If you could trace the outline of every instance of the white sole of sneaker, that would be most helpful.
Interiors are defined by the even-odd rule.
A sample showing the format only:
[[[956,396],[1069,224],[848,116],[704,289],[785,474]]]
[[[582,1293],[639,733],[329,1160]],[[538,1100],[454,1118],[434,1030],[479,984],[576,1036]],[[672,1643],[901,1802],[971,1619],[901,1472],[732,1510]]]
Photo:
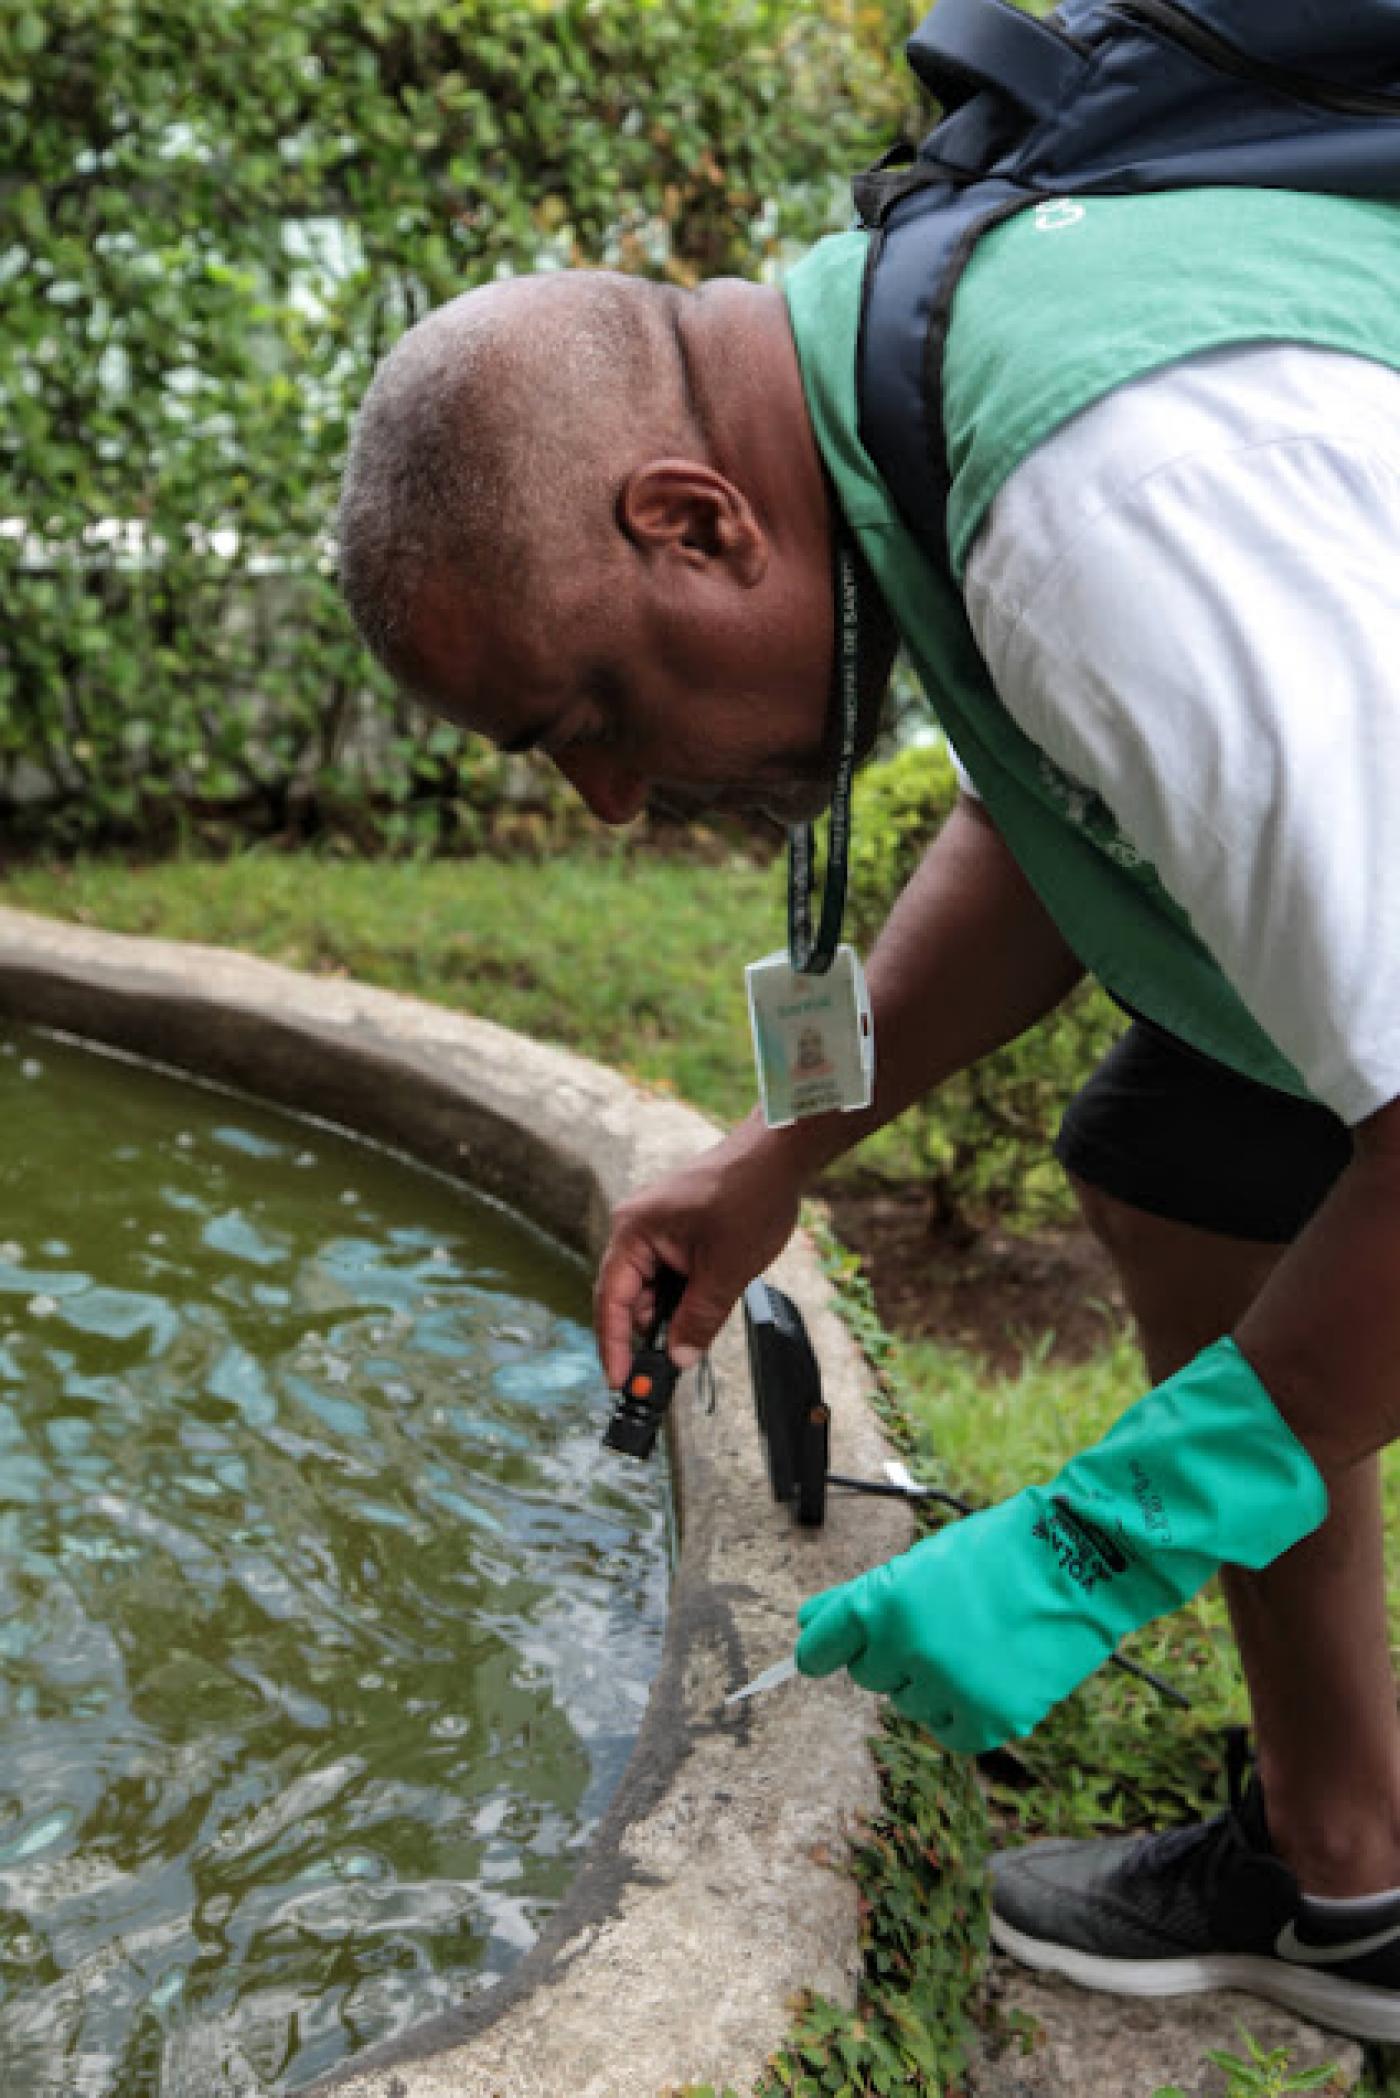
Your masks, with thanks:
[[[1358,2040],[1400,2042],[1400,1992],[1379,1990],[1276,1958],[1225,1954],[1152,1960],[1115,1960],[1030,1937],[994,1914],[991,1919],[992,1942],[1023,1965],[1058,1974],[1084,1988],[1131,1997],[1167,1997],[1229,1988],[1264,1997],[1317,2024]]]

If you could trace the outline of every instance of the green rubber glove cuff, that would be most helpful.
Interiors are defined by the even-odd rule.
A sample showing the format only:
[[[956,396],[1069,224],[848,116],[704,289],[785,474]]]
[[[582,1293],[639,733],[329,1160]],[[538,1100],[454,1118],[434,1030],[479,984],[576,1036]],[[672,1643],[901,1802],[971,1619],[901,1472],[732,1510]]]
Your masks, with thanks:
[[[1049,1709],[1105,1660],[1125,1634],[1187,1601],[1223,1562],[1263,1567],[1317,1527],[1327,1514],[1327,1493],[1316,1468],[1234,1343],[1223,1339],[1129,1409],[1100,1442],[1074,1457],[1055,1480],[947,1528],[888,1563],[802,1604],[796,1660],[804,1674],[823,1675],[845,1666],[862,1686],[891,1696],[901,1711],[925,1724],[949,1747],[976,1753],[1031,1730]]]
[[[1323,1479],[1235,1343],[1227,1338],[1213,1344],[1127,1411],[1099,1442],[1075,1457],[1049,1486],[1029,1490],[1042,1501],[1042,1520],[1060,1552],[1071,1549],[1076,1517],[1083,1526],[1087,1563],[1103,1585],[1109,1617],[1120,1635],[1189,1599],[1224,1562],[1257,1569],[1270,1563],[1324,1521],[1328,1503]]]

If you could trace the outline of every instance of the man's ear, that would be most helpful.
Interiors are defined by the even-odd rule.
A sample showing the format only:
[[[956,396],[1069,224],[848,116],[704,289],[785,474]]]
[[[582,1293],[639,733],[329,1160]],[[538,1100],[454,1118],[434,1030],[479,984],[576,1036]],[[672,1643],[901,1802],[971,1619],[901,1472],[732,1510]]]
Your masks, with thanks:
[[[754,587],[766,573],[769,557],[768,539],[746,496],[733,482],[698,460],[663,457],[649,461],[629,474],[618,494],[616,515],[621,531],[644,556],[672,556],[697,566],[710,562],[721,562],[746,587]]]

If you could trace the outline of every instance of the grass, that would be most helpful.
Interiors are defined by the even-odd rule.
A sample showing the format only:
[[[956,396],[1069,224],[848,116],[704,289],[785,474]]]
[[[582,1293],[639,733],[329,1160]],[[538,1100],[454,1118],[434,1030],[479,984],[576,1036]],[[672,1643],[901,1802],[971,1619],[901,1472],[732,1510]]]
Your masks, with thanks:
[[[627,852],[566,854],[544,861],[362,862],[254,851],[224,862],[178,858],[140,866],[100,858],[14,868],[0,880],[0,901],[117,931],[223,944],[313,972],[352,974],[375,985],[436,1000],[598,1059],[650,1085],[672,1089],[721,1121],[737,1119],[752,1105],[753,1079],[742,965],[782,943],[786,932],[778,875],[740,859],[715,867]]]

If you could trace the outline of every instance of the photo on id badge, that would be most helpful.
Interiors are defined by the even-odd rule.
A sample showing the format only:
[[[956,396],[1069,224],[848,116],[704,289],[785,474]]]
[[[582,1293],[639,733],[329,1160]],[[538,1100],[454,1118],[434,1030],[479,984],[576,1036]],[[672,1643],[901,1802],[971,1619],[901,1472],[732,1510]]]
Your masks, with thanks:
[[[818,1024],[811,1021],[801,1028],[790,1067],[791,1104],[796,1114],[808,1111],[820,1101],[825,1106],[833,1092],[834,1066],[827,1050],[824,1034]]]

